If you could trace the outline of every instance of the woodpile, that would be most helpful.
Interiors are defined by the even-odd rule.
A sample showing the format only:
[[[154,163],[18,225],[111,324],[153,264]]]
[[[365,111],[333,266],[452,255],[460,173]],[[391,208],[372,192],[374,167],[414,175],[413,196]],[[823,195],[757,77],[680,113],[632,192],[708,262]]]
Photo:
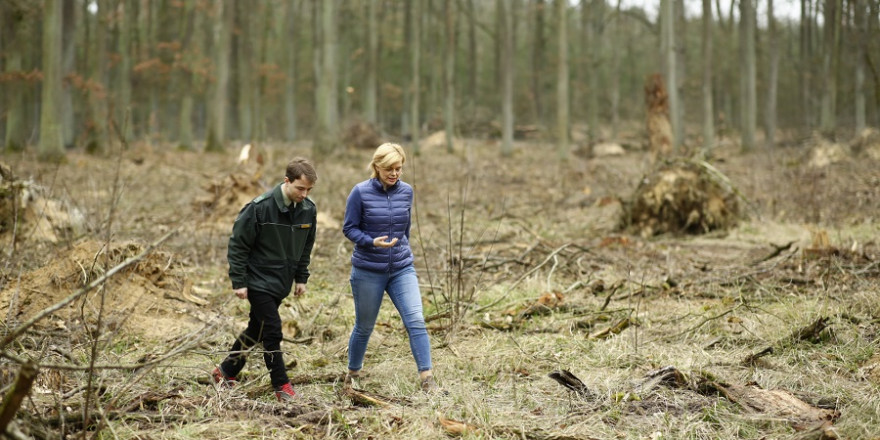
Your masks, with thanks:
[[[736,225],[741,215],[737,195],[726,177],[708,163],[696,161],[681,160],[670,163],[665,163],[641,180],[623,214],[622,227],[633,229],[645,238],[664,233],[687,234],[701,234],[716,230],[724,230]]]

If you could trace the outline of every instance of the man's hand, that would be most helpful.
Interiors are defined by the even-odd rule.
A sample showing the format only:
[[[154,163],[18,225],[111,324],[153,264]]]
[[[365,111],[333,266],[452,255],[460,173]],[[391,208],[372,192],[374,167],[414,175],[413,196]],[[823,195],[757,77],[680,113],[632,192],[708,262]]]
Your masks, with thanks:
[[[389,248],[393,246],[398,242],[398,238],[395,238],[389,241],[386,241],[388,237],[387,235],[385,236],[376,237],[373,241],[374,246],[378,247]]]
[[[304,283],[296,283],[295,286],[294,295],[295,297],[299,297],[306,293],[306,284]]]
[[[244,288],[234,289],[234,293],[238,298],[243,299],[247,299],[248,290],[247,287],[242,287]]]

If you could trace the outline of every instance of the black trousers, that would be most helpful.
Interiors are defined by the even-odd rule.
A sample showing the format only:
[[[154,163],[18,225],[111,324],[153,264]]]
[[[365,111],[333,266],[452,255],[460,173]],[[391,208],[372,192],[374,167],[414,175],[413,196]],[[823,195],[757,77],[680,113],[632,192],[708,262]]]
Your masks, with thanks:
[[[271,382],[274,388],[289,382],[280,346],[283,337],[282,332],[282,323],[278,310],[282,300],[266,293],[248,289],[248,298],[250,309],[248,326],[237,338],[230,349],[230,353],[221,364],[221,368],[225,374],[231,377],[236,377],[245,366],[247,355],[247,351],[259,343],[263,344],[265,364],[270,373]]]

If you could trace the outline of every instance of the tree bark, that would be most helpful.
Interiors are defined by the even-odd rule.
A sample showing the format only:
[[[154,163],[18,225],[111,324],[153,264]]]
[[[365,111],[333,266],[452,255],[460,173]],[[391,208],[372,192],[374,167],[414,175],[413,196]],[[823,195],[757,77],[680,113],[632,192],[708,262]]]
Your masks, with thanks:
[[[213,29],[214,53],[214,70],[216,79],[213,86],[209,120],[207,130],[207,137],[205,150],[215,152],[223,150],[226,138],[226,128],[229,73],[229,56],[231,40],[231,34],[234,21],[234,4],[229,0],[220,0],[215,3],[216,9],[216,16]]]
[[[714,112],[713,101],[712,78],[712,55],[713,47],[712,46],[713,24],[711,0],[702,0],[703,21],[702,36],[702,87],[703,117],[702,124],[703,144],[702,149],[704,157],[708,157],[715,144]]]
[[[836,71],[838,64],[838,51],[840,11],[841,7],[840,0],[824,0],[824,22],[823,43],[822,70],[822,89],[820,113],[820,131],[827,136],[833,137],[836,124],[836,110],[837,90]]]
[[[537,121],[543,121],[544,117],[543,111],[541,79],[543,75],[542,71],[542,67],[546,64],[544,60],[545,44],[544,30],[545,24],[545,0],[535,0],[534,11],[535,16],[534,21],[533,47],[532,50],[532,62],[531,81],[534,116]]]
[[[374,125],[378,123],[377,116],[377,93],[378,83],[377,76],[379,52],[378,7],[379,0],[367,0],[367,38],[368,42],[367,51],[367,71],[365,101],[365,117],[367,122]]]
[[[674,0],[662,0],[661,5],[662,8],[661,15],[662,43],[661,44],[664,62],[664,70],[666,82],[666,90],[668,106],[668,117],[671,124],[671,131],[670,146],[673,152],[677,151],[678,146],[681,141],[676,135],[680,132],[681,120],[677,118],[680,115],[679,110],[678,82],[677,77],[677,58],[675,50],[675,25]]]
[[[23,57],[24,42],[32,27],[32,22],[24,11],[16,7],[8,6],[0,10],[2,17],[2,36],[6,53],[5,72],[10,79],[4,84],[5,106],[6,117],[5,148],[12,151],[21,151],[25,149],[27,141],[24,85],[25,85]]]
[[[285,41],[281,45],[284,51],[284,68],[285,80],[283,93],[284,99],[283,105],[284,113],[284,139],[289,142],[294,141],[298,136],[297,111],[297,96],[296,91],[298,83],[297,58],[297,47],[299,43],[299,33],[298,33],[296,4],[292,0],[285,3],[284,35],[286,36]]]
[[[755,46],[754,38],[755,32],[755,19],[754,0],[740,0],[740,18],[741,32],[740,36],[741,50],[741,62],[743,73],[741,77],[741,149],[745,152],[752,151],[755,146],[755,137],[757,114],[756,73]]]
[[[46,161],[60,161],[64,156],[64,149],[62,133],[61,97],[62,91],[62,14],[63,2],[52,0],[45,0],[43,15],[43,38],[42,69],[43,73],[39,153],[40,159]]]
[[[556,0],[558,49],[558,55],[559,59],[557,69],[557,128],[556,126],[557,137],[558,157],[561,159],[567,159],[569,154],[569,110],[570,106],[569,101],[569,68],[567,24],[567,12],[568,6],[566,0]]]
[[[317,107],[317,127],[313,149],[315,156],[322,157],[332,152],[335,146],[338,133],[337,127],[338,123],[337,82],[338,73],[337,68],[338,33],[337,24],[336,0],[318,1],[315,6],[320,8],[319,18],[320,22],[320,49],[318,54],[320,70],[320,74],[317,79],[318,84],[316,101]]]
[[[444,4],[445,30],[444,65],[444,93],[445,97],[444,102],[444,124],[446,136],[446,145],[448,153],[452,153],[454,144],[455,112],[455,48],[454,13],[453,0],[445,0]]]
[[[774,12],[774,5],[773,0],[767,0],[767,16],[768,20],[767,35],[767,40],[769,55],[769,62],[767,78],[767,88],[765,113],[764,118],[765,126],[766,148],[771,148],[775,145],[777,114],[777,88],[779,69],[779,51],[777,41],[776,20]]]
[[[513,151],[513,131],[514,123],[513,100],[514,69],[513,62],[515,56],[513,44],[513,19],[515,3],[502,1],[496,3],[498,8],[497,14],[502,34],[498,36],[502,42],[502,133],[501,156],[506,157],[511,156]]]
[[[423,0],[411,0],[413,18],[411,28],[411,34],[409,39],[411,48],[410,81],[411,95],[409,112],[410,132],[412,139],[412,148],[415,155],[418,155],[420,151],[419,145],[420,133],[420,115],[419,111],[420,99],[420,81],[421,71],[420,67],[421,51],[421,26],[423,14]]]

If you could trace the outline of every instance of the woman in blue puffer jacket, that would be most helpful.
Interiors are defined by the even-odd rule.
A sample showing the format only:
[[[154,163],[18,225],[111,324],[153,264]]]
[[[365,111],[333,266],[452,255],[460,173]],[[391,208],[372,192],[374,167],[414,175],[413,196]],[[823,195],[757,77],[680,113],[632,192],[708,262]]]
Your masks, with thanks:
[[[418,369],[421,387],[424,391],[431,392],[440,390],[433,378],[429,337],[426,329],[418,280],[413,263],[414,257],[409,243],[413,190],[409,184],[399,180],[406,158],[403,148],[399,144],[385,143],[378,147],[369,166],[371,178],[355,185],[347,199],[343,229],[344,235],[355,244],[350,280],[355,308],[355,324],[349,340],[347,386],[356,385],[363,363],[368,342],[375,325],[382,299],[386,291],[399,313],[409,336],[410,347]]]

